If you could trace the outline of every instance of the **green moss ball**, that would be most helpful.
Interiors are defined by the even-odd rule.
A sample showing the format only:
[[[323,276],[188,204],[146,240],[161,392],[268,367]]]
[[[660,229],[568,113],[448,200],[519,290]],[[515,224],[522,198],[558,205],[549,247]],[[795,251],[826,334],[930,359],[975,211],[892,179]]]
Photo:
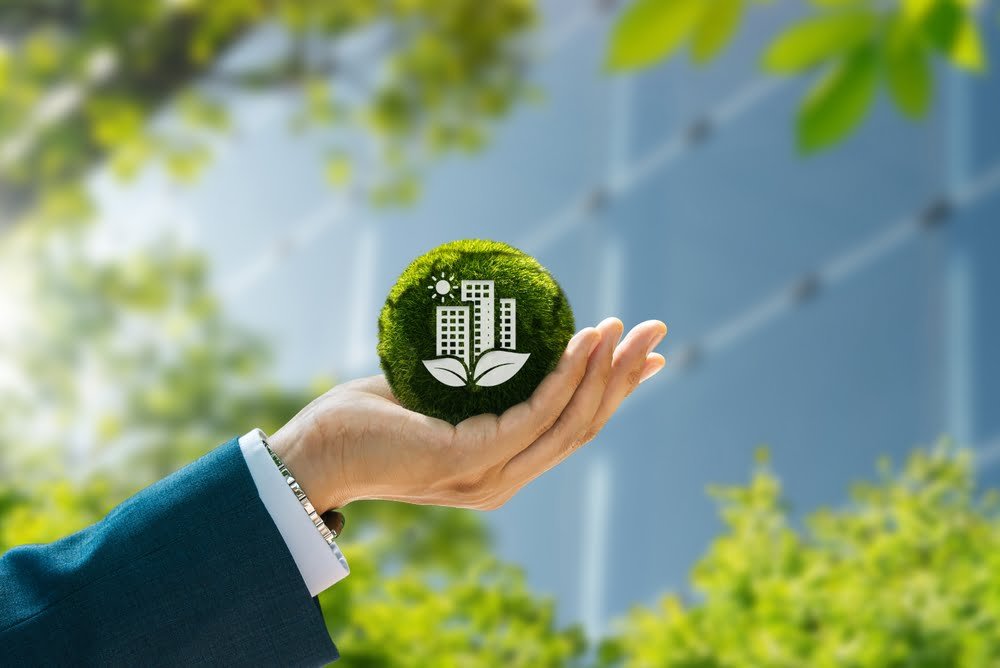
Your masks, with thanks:
[[[469,417],[485,413],[498,414],[529,397],[544,377],[554,369],[575,329],[574,317],[565,294],[550,274],[534,258],[506,244],[488,240],[463,240],[446,243],[417,258],[406,269],[390,292],[379,317],[377,349],[383,371],[398,401],[409,409],[456,424]]]

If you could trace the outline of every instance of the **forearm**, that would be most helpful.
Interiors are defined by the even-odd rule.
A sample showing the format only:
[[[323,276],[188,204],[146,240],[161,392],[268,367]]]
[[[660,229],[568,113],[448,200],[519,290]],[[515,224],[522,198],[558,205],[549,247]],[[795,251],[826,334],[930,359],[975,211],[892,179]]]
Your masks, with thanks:
[[[262,503],[236,441],[232,441],[125,501],[99,523],[52,544],[21,546],[0,557],[0,645],[5,664],[26,665],[51,663],[173,665],[204,661],[224,663],[318,664],[337,658],[321,615],[278,531]]]

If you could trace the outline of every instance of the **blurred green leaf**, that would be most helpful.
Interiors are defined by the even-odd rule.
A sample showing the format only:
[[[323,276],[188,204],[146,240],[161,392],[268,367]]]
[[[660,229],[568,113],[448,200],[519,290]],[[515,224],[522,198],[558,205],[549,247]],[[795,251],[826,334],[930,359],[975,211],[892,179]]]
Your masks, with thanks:
[[[901,0],[902,12],[903,18],[908,21],[918,21],[923,19],[929,11],[935,7],[935,5],[940,4],[940,0]]]
[[[865,116],[874,98],[878,76],[877,62],[873,48],[863,47],[846,57],[833,67],[813,88],[807,95],[799,111],[797,122],[798,146],[803,152],[810,153],[834,143],[848,134]]]
[[[957,67],[975,72],[982,72],[985,68],[986,60],[979,29],[971,9],[960,5],[954,0],[939,0],[930,11],[926,12],[922,24],[925,34],[931,43]]]
[[[138,104],[128,99],[117,97],[100,97],[90,100],[88,107],[88,113],[91,119],[91,131],[97,143],[106,148],[110,148],[121,145],[138,136],[144,131],[145,117],[143,108]]]
[[[186,92],[179,97],[177,108],[181,118],[193,128],[217,131],[221,132],[229,129],[229,117],[225,106],[219,102],[193,92]]]
[[[644,67],[672,53],[688,38],[706,7],[706,0],[639,0],[627,8],[613,30],[606,58],[606,65],[609,69],[622,71]]]
[[[978,25],[970,14],[966,13],[960,22],[948,54],[954,64],[965,69],[975,72],[984,72],[986,65],[985,53]]]
[[[383,207],[404,205],[413,203],[420,196],[420,182],[413,174],[401,174],[390,180],[377,184],[372,188],[371,199],[374,205]]]
[[[326,164],[326,177],[328,182],[334,186],[341,187],[345,185],[350,181],[352,174],[352,165],[349,157],[342,154],[336,154],[329,157]]]
[[[859,9],[808,19],[791,27],[774,40],[764,54],[762,64],[766,70],[778,73],[797,73],[816,66],[853,49],[870,39],[877,23],[877,16],[868,10]]]
[[[63,56],[62,51],[63,42],[54,30],[46,27],[32,32],[24,39],[23,47],[24,65],[34,76],[46,76],[54,73],[60,65]]]
[[[933,76],[928,56],[922,44],[905,25],[897,23],[892,30],[886,46],[885,69],[889,91],[900,110],[911,117],[918,118],[925,115],[930,103],[933,86]]]
[[[706,6],[694,30],[691,49],[693,58],[696,62],[703,63],[712,59],[730,41],[738,26],[744,9],[744,0],[711,0]]]
[[[211,152],[203,145],[170,148],[164,152],[165,164],[171,176],[179,182],[190,183],[195,181],[211,160]]]
[[[932,102],[934,71],[930,46],[945,56],[952,67],[980,73],[987,68],[987,57],[980,26],[979,0],[809,0],[813,13],[779,33],[761,55],[761,68],[771,73],[800,75],[824,66],[844,68],[845,57],[863,47],[872,47],[880,54],[877,69],[885,68],[885,84],[900,112],[914,118],[925,116]],[[704,0],[698,9],[680,0],[639,0],[623,12],[609,39],[607,68],[626,71],[644,67],[670,56],[690,38],[692,59],[699,64],[711,60],[732,38],[749,4],[766,4],[767,0]],[[815,100],[800,116],[798,132],[800,147],[806,152],[831,145],[856,125],[868,103],[860,103],[874,92],[866,84],[871,67],[850,66],[839,78],[829,74],[814,91]],[[819,107],[822,100],[830,100],[843,106],[824,113]],[[849,72],[854,69],[865,74],[853,86]]]

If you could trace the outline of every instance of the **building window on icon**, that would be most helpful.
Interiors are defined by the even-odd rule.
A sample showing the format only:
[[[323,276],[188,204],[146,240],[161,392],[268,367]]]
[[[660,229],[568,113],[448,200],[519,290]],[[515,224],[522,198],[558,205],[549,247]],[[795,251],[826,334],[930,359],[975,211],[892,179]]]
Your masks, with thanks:
[[[500,339],[499,348],[503,349],[516,350],[516,330],[515,326],[516,314],[516,303],[515,299],[507,298],[499,299],[500,303]]]

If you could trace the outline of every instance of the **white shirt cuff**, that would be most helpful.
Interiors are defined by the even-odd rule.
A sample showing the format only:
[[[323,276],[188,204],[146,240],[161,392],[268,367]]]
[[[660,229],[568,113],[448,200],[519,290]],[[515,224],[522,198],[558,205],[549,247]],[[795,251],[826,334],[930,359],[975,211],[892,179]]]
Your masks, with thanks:
[[[350,571],[347,561],[336,544],[329,545],[314,525],[303,507],[287,483],[265,447],[259,430],[255,429],[239,438],[239,444],[261,499],[283,539],[311,595],[315,596],[348,575]]]

